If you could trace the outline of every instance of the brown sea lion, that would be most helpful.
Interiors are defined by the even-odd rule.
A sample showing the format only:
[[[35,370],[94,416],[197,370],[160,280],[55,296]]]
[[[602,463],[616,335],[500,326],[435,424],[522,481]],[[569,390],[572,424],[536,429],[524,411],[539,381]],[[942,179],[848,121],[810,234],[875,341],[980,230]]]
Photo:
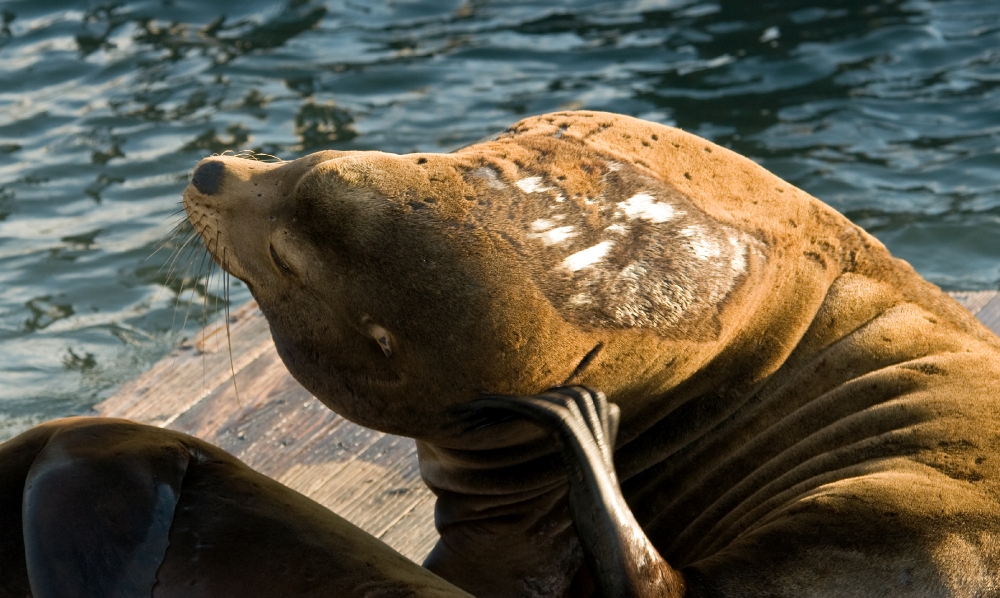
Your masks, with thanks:
[[[596,582],[605,596],[884,595],[989,595],[998,592],[997,411],[1000,341],[875,241],[824,205],[730,152],[677,130],[605,113],[564,113],[525,120],[495,140],[445,156],[325,152],[278,165],[215,157],[198,165],[185,198],[190,217],[220,263],[249,284],[269,319],[279,349],[294,374],[325,402],[363,424],[418,437],[424,477],[439,495],[437,521],[442,537],[427,567],[480,596],[590,594]],[[463,595],[460,591],[320,507],[193,438],[123,422],[72,420],[41,426],[0,448],[0,596],[127,595]],[[618,407],[584,387],[541,389],[571,382],[603,389]]]
[[[293,375],[330,408],[363,425],[417,438],[423,478],[437,495],[436,523],[442,537],[425,566],[478,596],[558,596],[568,591],[581,594],[601,567],[586,567],[567,501],[567,479],[559,452],[542,428],[518,418],[485,418],[467,405],[483,393],[527,396],[567,382],[598,389],[620,408],[613,483],[635,520],[606,533],[608,509],[617,509],[613,493],[591,495],[592,514],[573,508],[586,543],[612,543],[597,554],[625,554],[612,546],[626,534],[662,556],[656,567],[691,595],[978,595],[1000,589],[1000,341],[961,307],[832,208],[729,150],[676,129],[608,113],[566,112],[524,119],[496,138],[446,155],[326,151],[281,164],[214,156],[199,163],[184,197],[189,217],[219,264],[247,283],[268,320],[279,352]],[[606,478],[611,468],[589,458],[590,479]]]
[[[997,591],[996,416],[999,342],[962,310],[833,211],[730,152],[678,131],[608,114],[574,113],[529,119],[496,140],[446,156],[326,152],[275,166],[213,157],[197,167],[186,198],[192,219],[220,263],[248,282],[265,311],[288,367],[328,404],[366,424],[419,437],[424,477],[437,492],[441,538],[428,567],[480,595],[584,595],[595,577],[606,595],[977,595]],[[89,594],[106,589],[145,592],[154,571],[159,589],[201,580],[206,593],[308,595],[313,587],[343,594],[368,590],[459,592],[309,502],[186,438],[142,427],[83,421],[38,428],[1,448],[2,512],[28,515],[4,518],[0,564],[9,595],[23,595],[29,577],[35,596]],[[569,388],[533,397],[479,397],[482,390],[525,395],[567,381],[604,389],[621,408],[619,417],[599,393]],[[326,589],[305,569],[288,578],[286,564],[310,563],[314,553],[334,575]],[[245,541],[262,545],[265,557],[233,568]],[[495,415],[498,409],[530,417],[542,427]],[[591,563],[581,574],[580,539]],[[545,439],[555,429],[564,451]],[[94,512],[94,504],[110,508],[110,518]]]
[[[466,593],[401,556],[386,545],[311,500],[254,471],[217,447],[183,434],[120,420],[97,418],[75,418],[43,424],[0,446],[0,598],[134,598],[356,597],[399,596],[468,597]]]

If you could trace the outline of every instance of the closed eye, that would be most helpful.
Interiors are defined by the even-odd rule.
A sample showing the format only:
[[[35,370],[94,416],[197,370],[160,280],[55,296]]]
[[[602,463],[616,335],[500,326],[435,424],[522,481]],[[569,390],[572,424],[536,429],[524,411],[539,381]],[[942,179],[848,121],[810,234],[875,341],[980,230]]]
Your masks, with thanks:
[[[272,259],[277,266],[283,270],[291,274],[292,272],[291,268],[284,263],[280,258],[274,249],[273,245],[270,245],[270,254]]]

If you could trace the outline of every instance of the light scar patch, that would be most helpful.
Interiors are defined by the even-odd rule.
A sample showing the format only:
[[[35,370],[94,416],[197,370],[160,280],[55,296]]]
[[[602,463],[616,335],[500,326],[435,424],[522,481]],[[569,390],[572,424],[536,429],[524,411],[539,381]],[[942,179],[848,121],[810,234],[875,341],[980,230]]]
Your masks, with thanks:
[[[520,189],[526,193],[544,192],[552,189],[553,188],[543,186],[542,181],[542,177],[538,176],[533,177],[528,177],[520,180],[515,183]]]
[[[543,244],[547,246],[560,244],[578,235],[573,226],[563,226],[539,233],[532,233],[527,235],[528,238],[538,239],[542,240]]]
[[[565,258],[562,263],[563,268],[571,272],[575,272],[599,262],[606,256],[608,252],[614,245],[614,241],[602,241],[602,242],[575,253]]]
[[[632,249],[628,254],[602,255],[603,260],[592,267],[574,272],[574,291],[567,306],[580,310],[590,323],[631,327],[667,329],[684,319],[711,312],[732,290],[737,280],[746,270],[746,247],[738,234],[716,225],[717,230],[709,231],[705,225],[689,225],[680,229],[663,224],[646,233],[628,235]]]
[[[539,232],[547,230],[556,226],[556,224],[553,220],[541,218],[536,220],[531,223],[530,227],[532,231]]]
[[[707,236],[703,228],[697,225],[693,225],[680,230],[680,235],[688,240],[688,245],[697,259],[704,261],[719,257],[722,253],[718,240]]]
[[[675,213],[674,207],[667,203],[656,202],[653,196],[645,192],[641,192],[634,195],[625,201],[617,204],[618,208],[623,212],[626,217],[633,219],[637,218],[648,221],[652,223],[659,223],[666,222],[674,218]]]
[[[745,249],[742,243],[736,234],[730,234],[728,240],[733,250],[733,257],[730,266],[734,275],[743,275],[746,271],[746,264]]]
[[[485,180],[488,187],[494,189],[507,189],[507,185],[501,180],[499,175],[493,168],[485,167],[480,167],[470,171],[469,174],[475,177],[480,178]]]
[[[548,281],[541,284],[555,306],[569,317],[596,325],[666,329],[685,319],[714,312],[746,271],[748,249],[752,239],[711,219],[682,196],[654,179],[639,174],[629,165],[616,163],[607,172],[602,193],[578,196],[575,201],[558,202],[563,198],[562,189],[542,186],[542,177],[528,177],[514,183],[524,192],[535,194],[549,190],[548,198],[540,199],[539,209],[558,207],[559,213],[532,221],[523,233],[540,250],[538,264],[545,264],[537,275]],[[590,208],[596,200],[600,203],[597,210]]]

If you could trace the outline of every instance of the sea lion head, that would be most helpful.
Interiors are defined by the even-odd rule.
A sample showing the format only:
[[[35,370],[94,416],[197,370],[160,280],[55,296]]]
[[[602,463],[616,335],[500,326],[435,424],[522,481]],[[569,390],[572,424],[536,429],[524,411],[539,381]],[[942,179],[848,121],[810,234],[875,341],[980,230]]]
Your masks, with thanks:
[[[210,157],[197,165],[184,202],[190,219],[221,266],[246,283],[269,322],[277,350],[294,377],[332,409],[357,422],[386,431],[420,437],[448,434],[448,423],[440,417],[444,408],[473,399],[479,391],[515,393],[557,384],[573,370],[558,366],[580,360],[591,348],[591,339],[564,323],[526,280],[519,263],[497,247],[488,232],[463,225],[460,194],[418,196],[416,209],[390,191],[418,188],[419,171],[412,160],[381,153],[320,152],[287,163],[267,163],[229,157]]]
[[[568,382],[590,384],[617,400],[622,393],[647,393],[663,382],[663,364],[670,361],[670,333],[701,308],[693,302],[664,295],[656,306],[636,285],[640,273],[655,270],[658,264],[636,261],[646,246],[685,280],[709,279],[681,257],[711,250],[730,268],[744,257],[718,226],[686,205],[655,203],[671,193],[662,183],[625,165],[596,159],[579,144],[513,145],[500,140],[447,155],[324,151],[289,162],[269,163],[221,155],[201,160],[183,197],[188,216],[218,264],[246,283],[267,319],[279,354],[295,378],[332,409],[358,423],[392,433],[436,441],[468,432],[469,423],[452,408],[475,399],[480,393],[531,394]],[[694,283],[671,287],[708,298],[720,289],[700,289]],[[694,230],[716,234],[696,247],[689,240]],[[572,172],[555,175],[559,160],[573,162]],[[671,234],[677,239],[676,251],[662,245]],[[600,212],[598,199],[612,209]],[[670,231],[659,230],[670,219]]]

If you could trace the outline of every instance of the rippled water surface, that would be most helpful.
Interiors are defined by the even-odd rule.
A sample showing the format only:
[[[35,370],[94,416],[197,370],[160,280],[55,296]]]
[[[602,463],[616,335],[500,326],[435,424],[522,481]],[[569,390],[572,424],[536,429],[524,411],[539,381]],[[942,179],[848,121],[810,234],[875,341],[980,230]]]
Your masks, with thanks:
[[[0,439],[42,419],[83,411],[149,366],[223,307],[217,286],[196,280],[207,269],[199,254],[186,254],[169,267],[174,241],[153,254],[176,222],[179,195],[196,160],[214,152],[248,149],[290,159],[321,148],[448,151],[504,128],[523,116],[567,108],[611,110],[682,127],[741,152],[848,214],[931,280],[950,289],[989,289],[1000,285],[1000,7],[995,0],[873,1],[842,0],[534,2],[512,0],[256,1],[73,2],[56,0],[5,0],[0,7]],[[240,303],[249,296],[237,283],[230,300]]]

